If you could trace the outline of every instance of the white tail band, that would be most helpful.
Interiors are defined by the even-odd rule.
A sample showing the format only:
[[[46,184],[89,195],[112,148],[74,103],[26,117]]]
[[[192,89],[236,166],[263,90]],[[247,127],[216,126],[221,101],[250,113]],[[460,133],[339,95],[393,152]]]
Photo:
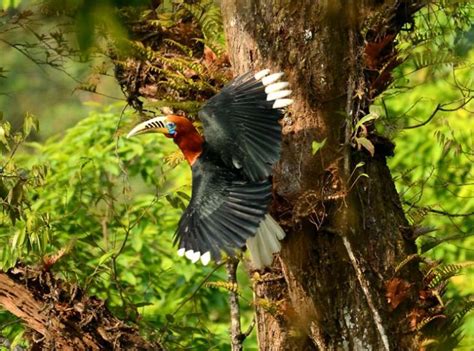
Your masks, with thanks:
[[[268,69],[264,69],[264,70],[257,72],[254,76],[255,79],[258,80],[259,80],[266,76],[271,71]]]
[[[287,82],[279,82],[271,84],[267,86],[266,85],[265,91],[268,95],[269,94],[276,91],[281,90],[289,86],[289,83]]]
[[[270,84],[275,82],[282,77],[284,73],[283,72],[279,72],[270,75],[263,78],[262,79],[262,84],[266,86]]]
[[[273,260],[273,254],[279,252],[281,248],[280,240],[281,240],[285,237],[285,233],[276,221],[268,214],[262,220],[255,236],[248,239],[246,243],[253,263],[256,268],[262,268],[271,264]]]
[[[279,99],[290,95],[292,91],[290,90],[281,90],[268,94],[267,97],[267,101],[271,101]]]

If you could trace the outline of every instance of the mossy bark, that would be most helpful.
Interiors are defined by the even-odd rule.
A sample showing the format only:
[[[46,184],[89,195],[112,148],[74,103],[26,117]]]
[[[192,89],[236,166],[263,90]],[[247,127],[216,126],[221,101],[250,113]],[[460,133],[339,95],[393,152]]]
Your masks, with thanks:
[[[259,345],[261,350],[410,350],[418,348],[418,334],[409,328],[408,314],[415,307],[421,274],[416,263],[409,263],[398,273],[394,268],[408,256],[416,252],[415,244],[404,234],[410,230],[386,162],[386,157],[392,150],[391,143],[375,134],[372,127],[368,126],[368,139],[375,149],[373,157],[367,150],[354,148],[355,122],[368,112],[368,105],[389,84],[390,76],[383,67],[394,68],[396,60],[394,36],[422,4],[400,1],[344,1],[222,0],[222,7],[229,51],[235,74],[267,68],[284,73],[291,86],[295,102],[281,122],[283,127],[283,144],[281,160],[276,167],[273,178],[275,198],[272,211],[287,232],[280,257],[271,270],[265,271],[255,285]],[[386,286],[396,273],[411,284],[401,303],[394,308],[388,304]],[[313,141],[326,143],[313,155]],[[377,50],[366,51],[371,41]],[[369,177],[357,177],[363,173]]]

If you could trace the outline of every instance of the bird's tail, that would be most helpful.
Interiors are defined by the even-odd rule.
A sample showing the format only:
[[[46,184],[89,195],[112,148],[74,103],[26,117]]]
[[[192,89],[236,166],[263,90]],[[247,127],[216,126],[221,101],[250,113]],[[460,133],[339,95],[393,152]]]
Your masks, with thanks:
[[[246,243],[254,266],[258,269],[271,265],[273,258],[273,254],[279,252],[281,248],[280,240],[281,240],[285,237],[285,233],[278,223],[273,219],[271,215],[267,214],[260,224],[255,236],[248,239]]]

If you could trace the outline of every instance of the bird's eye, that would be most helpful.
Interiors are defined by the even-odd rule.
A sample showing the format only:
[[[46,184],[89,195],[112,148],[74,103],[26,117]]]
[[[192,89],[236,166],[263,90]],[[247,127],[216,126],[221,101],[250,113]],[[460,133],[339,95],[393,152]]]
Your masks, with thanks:
[[[169,132],[169,134],[174,135],[176,132],[176,124],[173,122],[167,122],[167,124],[166,125]]]

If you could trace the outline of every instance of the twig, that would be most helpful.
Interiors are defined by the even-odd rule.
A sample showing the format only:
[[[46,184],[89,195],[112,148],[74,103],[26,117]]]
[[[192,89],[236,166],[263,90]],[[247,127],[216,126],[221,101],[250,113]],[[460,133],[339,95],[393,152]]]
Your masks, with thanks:
[[[197,293],[204,285],[217,270],[225,264],[225,262],[222,262],[215,266],[213,270],[209,272],[194,291],[191,295],[180,303],[176,309],[172,314],[173,316],[188,302],[194,298],[194,297]]]
[[[438,103],[436,107],[425,121],[415,125],[411,126],[407,126],[402,129],[413,129],[421,127],[427,124],[434,118],[438,111],[447,112],[453,112],[458,110],[464,107],[471,101],[472,101],[473,97],[469,97],[462,102],[461,105],[455,108],[449,109],[450,108],[445,108],[443,107],[449,105],[457,101],[455,101],[444,104],[440,104]]]
[[[437,112],[441,110],[441,104],[438,104],[429,117],[425,121],[415,125],[411,126],[407,126],[402,129],[413,129],[421,127],[427,124],[434,118],[437,113]]]
[[[474,216],[474,211],[465,213],[452,213],[442,210],[437,210],[429,206],[419,206],[415,204],[408,201],[404,201],[406,204],[413,208],[420,209],[433,213],[440,215],[442,215],[448,217],[467,217]]]
[[[242,351],[243,349],[242,343],[244,338],[244,334],[242,334],[241,326],[239,305],[238,296],[238,292],[235,290],[229,290],[229,300],[231,323],[230,322],[231,344],[231,351]],[[236,275],[237,267],[239,263],[238,259],[230,257],[226,263],[226,268],[228,276],[228,282],[233,286],[237,286],[237,279]]]
[[[254,328],[256,323],[255,316],[252,320],[252,321],[247,329],[242,335],[242,341],[244,340],[250,335]]]
[[[384,346],[384,351],[390,351],[390,346],[387,334],[383,325],[382,320],[376,308],[371,296],[368,285],[364,277],[361,269],[356,259],[350,243],[346,236],[342,236],[342,239],[353,267],[355,271],[357,278],[365,296],[369,307],[372,313],[375,324],[380,336],[382,342]]]

